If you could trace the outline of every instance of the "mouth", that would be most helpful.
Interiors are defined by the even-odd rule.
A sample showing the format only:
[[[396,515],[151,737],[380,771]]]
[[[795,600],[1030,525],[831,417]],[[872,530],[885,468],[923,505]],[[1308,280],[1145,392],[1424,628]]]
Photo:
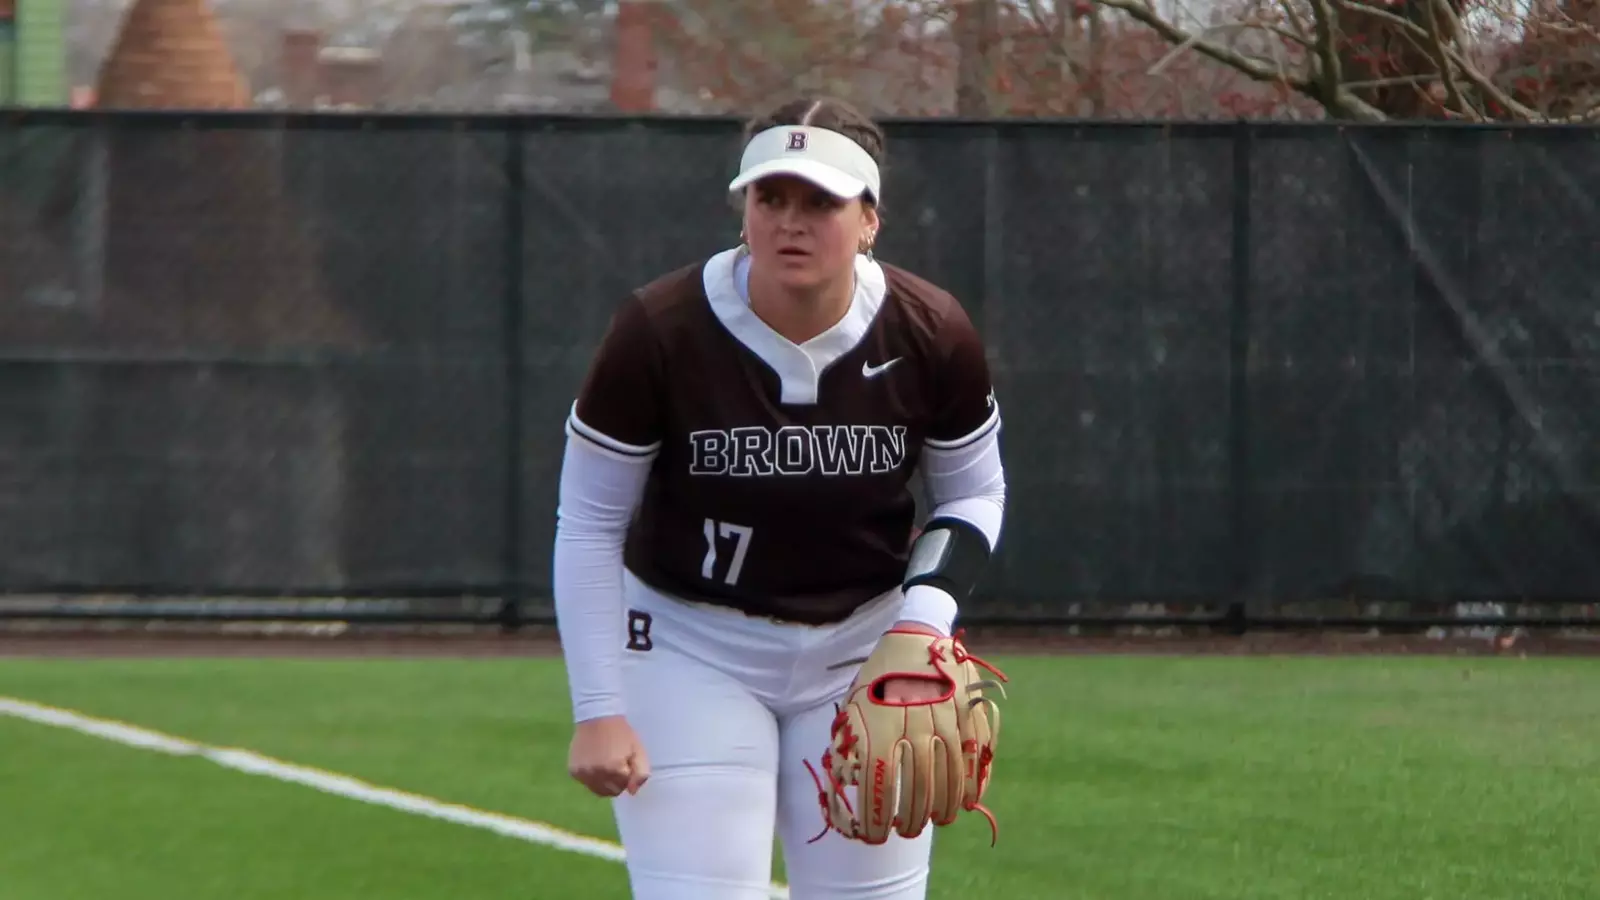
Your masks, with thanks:
[[[802,259],[811,255],[806,251],[799,248],[790,246],[792,247],[783,247],[778,250],[779,256],[791,259]]]

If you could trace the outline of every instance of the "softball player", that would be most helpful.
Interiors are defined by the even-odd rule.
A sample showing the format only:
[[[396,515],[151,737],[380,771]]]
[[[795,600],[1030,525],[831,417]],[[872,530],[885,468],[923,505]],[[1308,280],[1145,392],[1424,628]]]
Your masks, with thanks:
[[[616,310],[567,420],[554,557],[554,593],[576,724],[569,760],[570,775],[613,804],[637,900],[755,900],[768,896],[774,835],[782,844],[793,900],[916,900],[925,896],[933,831],[872,845],[821,829],[817,780],[807,766],[828,746],[837,704],[863,661],[890,628],[946,636],[1001,534],[1005,492],[997,407],[981,339],[956,299],[918,276],[874,259],[885,137],[873,122],[843,102],[825,98],[788,103],[749,123],[740,168],[729,187],[744,210],[741,244],[654,280],[625,298]],[[883,692],[888,703],[924,701],[940,690],[926,681],[894,679]],[[929,494],[930,518],[915,541],[909,478],[919,468]]]

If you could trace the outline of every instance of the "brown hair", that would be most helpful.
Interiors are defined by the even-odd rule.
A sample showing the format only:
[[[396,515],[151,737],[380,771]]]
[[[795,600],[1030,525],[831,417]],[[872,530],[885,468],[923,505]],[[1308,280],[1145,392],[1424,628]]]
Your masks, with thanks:
[[[850,138],[863,148],[881,169],[886,165],[886,139],[883,131],[872,119],[848,103],[837,98],[823,96],[790,100],[752,118],[745,124],[743,138],[746,143],[757,134],[771,128],[786,125],[810,126],[836,131]],[[877,203],[875,196],[870,202]]]

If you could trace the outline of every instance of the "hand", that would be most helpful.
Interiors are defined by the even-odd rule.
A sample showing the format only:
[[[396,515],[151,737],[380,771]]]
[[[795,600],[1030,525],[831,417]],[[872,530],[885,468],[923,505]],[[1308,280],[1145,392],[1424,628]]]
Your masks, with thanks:
[[[634,796],[650,776],[650,765],[643,747],[636,734],[623,716],[609,716],[578,723],[569,750],[568,773],[595,794],[602,797],[615,797],[625,791]]]
[[[935,702],[943,699],[950,688],[950,684],[919,678],[900,678],[887,680],[883,685],[884,702],[902,704],[914,704]],[[913,632],[934,637],[944,637],[939,631],[921,622],[901,621],[893,625],[893,630]]]

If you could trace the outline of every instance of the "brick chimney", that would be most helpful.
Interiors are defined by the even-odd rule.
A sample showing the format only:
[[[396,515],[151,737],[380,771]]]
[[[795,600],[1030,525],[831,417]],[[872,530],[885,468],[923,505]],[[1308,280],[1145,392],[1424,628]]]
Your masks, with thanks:
[[[233,59],[222,32],[205,0],[137,0],[125,16],[118,36],[100,71],[96,91],[98,105],[104,108],[234,109],[251,107],[251,95]]]
[[[279,85],[284,95],[285,104],[291,108],[308,109],[314,105],[320,89],[319,68],[319,58],[323,44],[323,37],[320,32],[304,29],[292,29],[284,32],[281,39]]]
[[[654,33],[658,11],[654,0],[623,0],[618,5],[614,27],[615,43],[610,101],[615,109],[622,112],[647,112],[656,109],[655,97],[658,62]]]

